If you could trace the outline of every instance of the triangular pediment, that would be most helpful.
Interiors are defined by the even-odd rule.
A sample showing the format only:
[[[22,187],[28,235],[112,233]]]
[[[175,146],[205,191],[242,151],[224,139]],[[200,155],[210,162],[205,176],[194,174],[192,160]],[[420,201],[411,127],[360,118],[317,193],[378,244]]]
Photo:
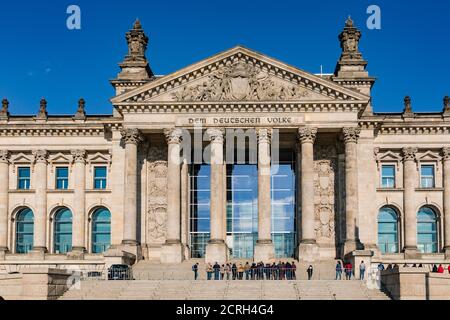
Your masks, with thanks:
[[[417,159],[419,162],[428,161],[440,161],[441,159],[439,153],[430,151],[427,151],[417,157]]]
[[[351,89],[346,88],[327,79],[312,74],[251,50],[238,46],[163,77],[154,80],[137,88],[120,95],[111,100],[114,105],[141,103],[175,103],[253,101],[258,102],[289,101],[294,102],[325,101],[353,101],[368,102],[370,97]]]

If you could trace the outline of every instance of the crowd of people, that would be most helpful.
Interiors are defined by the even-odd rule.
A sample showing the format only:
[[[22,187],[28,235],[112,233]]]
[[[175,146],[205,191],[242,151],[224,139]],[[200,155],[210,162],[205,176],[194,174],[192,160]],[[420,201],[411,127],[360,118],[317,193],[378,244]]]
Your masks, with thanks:
[[[436,265],[438,264],[433,264],[430,271],[433,273],[445,273],[445,269],[443,265],[442,264]],[[391,270],[395,269],[399,267],[398,264],[389,264],[385,269],[385,267],[381,262],[378,266],[378,270],[382,271],[383,270]],[[412,264],[403,264],[403,267],[416,268],[420,268],[424,267],[423,264],[419,263],[419,264],[414,263]],[[449,275],[450,273],[450,265],[448,265],[447,268]]]

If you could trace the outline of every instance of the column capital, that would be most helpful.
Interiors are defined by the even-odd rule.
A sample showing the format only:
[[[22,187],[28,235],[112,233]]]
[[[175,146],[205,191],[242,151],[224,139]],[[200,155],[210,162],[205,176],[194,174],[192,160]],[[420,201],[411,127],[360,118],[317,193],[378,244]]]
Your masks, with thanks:
[[[442,156],[443,161],[449,161],[450,159],[450,147],[443,147],[442,150]]]
[[[414,147],[404,147],[403,149],[402,147],[403,160],[406,161],[415,161],[416,159],[416,153],[418,152],[418,148]]]
[[[182,130],[178,128],[172,128],[170,129],[165,129],[164,132],[166,138],[167,144],[180,144],[182,140]]]
[[[302,144],[303,143],[314,143],[315,140],[317,135],[317,128],[313,127],[303,127],[298,129],[298,137]]]
[[[8,150],[0,150],[0,163],[9,163],[9,158],[10,154]]]
[[[73,162],[77,163],[81,163],[85,164],[86,160],[86,150],[83,150],[79,149],[77,150],[71,150],[71,154],[73,158]]]
[[[206,130],[206,133],[208,137],[211,142],[223,143],[224,141],[224,129],[220,128],[210,128]]]
[[[272,131],[272,129],[270,128],[260,128],[256,130],[256,131],[258,142],[259,143],[271,143]]]
[[[360,127],[344,127],[343,130],[343,138],[345,143],[357,143],[358,139],[359,139],[360,131],[361,131]]]
[[[33,158],[34,156],[33,162],[36,163],[47,163],[48,153],[48,151],[46,150],[33,150],[32,152]]]
[[[127,129],[123,129],[121,130],[122,140],[123,140],[125,144],[133,144],[137,145],[144,140],[142,135],[139,129],[135,128],[131,128]]]

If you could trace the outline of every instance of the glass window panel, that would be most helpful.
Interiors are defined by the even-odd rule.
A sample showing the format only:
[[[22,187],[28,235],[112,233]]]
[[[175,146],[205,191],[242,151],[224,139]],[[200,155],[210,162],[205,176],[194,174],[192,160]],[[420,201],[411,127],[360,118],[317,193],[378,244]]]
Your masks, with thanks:
[[[105,208],[101,208],[96,210],[93,215],[92,224],[92,253],[101,253],[105,251],[109,248],[111,241],[111,215],[109,211]]]
[[[34,217],[33,212],[27,208],[22,210],[17,214],[16,227],[16,253],[27,253],[33,248],[34,228]]]

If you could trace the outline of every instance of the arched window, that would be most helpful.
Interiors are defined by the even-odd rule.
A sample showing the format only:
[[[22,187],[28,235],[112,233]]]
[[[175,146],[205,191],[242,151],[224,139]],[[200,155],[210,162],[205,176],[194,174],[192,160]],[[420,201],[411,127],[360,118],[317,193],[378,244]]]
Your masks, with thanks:
[[[437,253],[438,249],[437,223],[437,216],[433,209],[426,207],[422,207],[419,211],[417,215],[417,240],[418,250],[423,253]]]
[[[56,213],[54,219],[54,252],[63,254],[68,252],[72,250],[72,214],[70,210],[66,208],[60,208]]]
[[[382,254],[389,253],[398,253],[399,244],[398,243],[398,217],[396,211],[390,207],[384,207],[379,211],[378,218],[378,245]]]
[[[92,220],[92,253],[102,253],[106,251],[109,247],[111,242],[111,215],[109,211],[105,208],[99,208],[93,213]]]
[[[34,228],[34,215],[31,209],[25,208],[20,211],[17,215],[16,224],[16,253],[27,253],[32,250],[33,246]]]

